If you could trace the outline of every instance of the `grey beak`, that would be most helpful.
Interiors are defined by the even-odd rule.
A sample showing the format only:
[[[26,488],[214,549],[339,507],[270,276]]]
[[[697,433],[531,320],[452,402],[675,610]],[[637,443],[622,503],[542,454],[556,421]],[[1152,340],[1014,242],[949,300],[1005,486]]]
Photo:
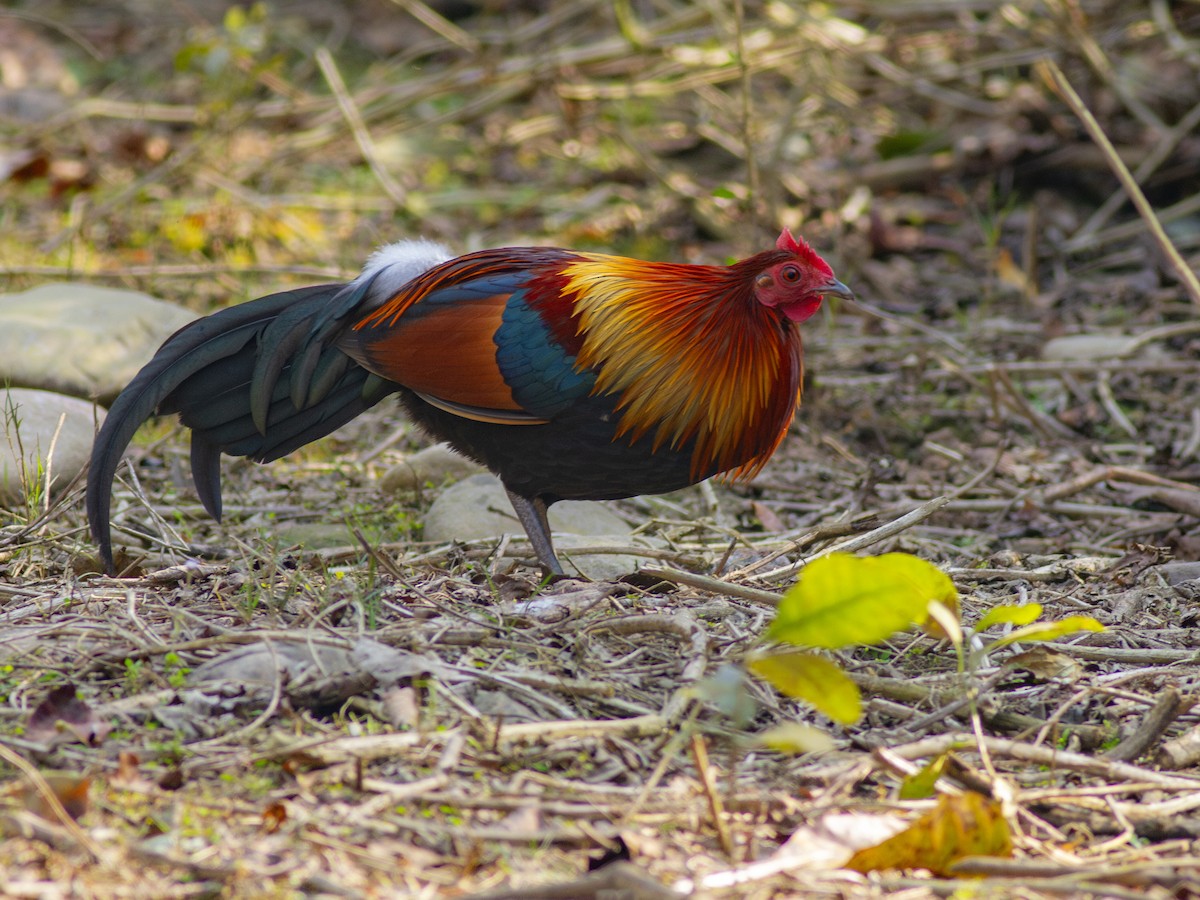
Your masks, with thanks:
[[[828,283],[819,288],[819,292],[825,295],[831,295],[840,297],[844,299],[850,300],[854,299],[853,291],[837,279],[831,279]]]

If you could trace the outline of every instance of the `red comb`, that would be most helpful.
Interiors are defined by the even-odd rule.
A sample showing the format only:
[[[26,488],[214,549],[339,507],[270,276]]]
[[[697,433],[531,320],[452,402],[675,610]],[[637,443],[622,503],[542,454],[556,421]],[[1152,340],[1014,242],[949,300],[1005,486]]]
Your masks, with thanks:
[[[793,253],[818,270],[832,275],[832,270],[828,265],[804,239],[794,237],[789,229],[785,227],[778,238],[776,245],[777,249]]]

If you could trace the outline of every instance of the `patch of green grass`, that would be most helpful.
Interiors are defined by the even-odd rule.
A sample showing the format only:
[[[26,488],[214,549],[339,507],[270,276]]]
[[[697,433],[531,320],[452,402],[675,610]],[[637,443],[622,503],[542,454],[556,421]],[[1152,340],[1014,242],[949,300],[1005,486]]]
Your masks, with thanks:
[[[187,681],[187,677],[191,670],[176,652],[167,652],[163,658],[163,664],[166,670],[166,680],[171,687],[177,689],[184,687]]]

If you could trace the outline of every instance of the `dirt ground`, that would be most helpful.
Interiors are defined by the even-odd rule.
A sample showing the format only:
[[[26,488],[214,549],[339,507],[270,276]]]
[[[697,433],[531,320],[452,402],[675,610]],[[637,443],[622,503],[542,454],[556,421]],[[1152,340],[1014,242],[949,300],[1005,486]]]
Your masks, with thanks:
[[[801,230],[857,292],[805,325],[808,385],[793,432],[758,479],[612,505],[658,542],[639,576],[615,583],[541,583],[524,541],[424,544],[419,522],[439,484],[410,497],[382,494],[378,478],[425,441],[386,403],[330,438],[268,468],[228,461],[223,525],[203,515],[187,477],[187,435],[165,422],[144,429],[118,479],[113,518],[130,567],[121,579],[100,576],[77,488],[0,513],[1,893],[14,897],[375,897],[1192,896],[1200,894],[1200,721],[1191,710],[1200,674],[1200,300],[1194,276],[1200,256],[1200,5],[1168,2],[700,2],[529,3],[153,4],[20,3],[0,12],[0,286],[13,291],[62,277],[140,289],[204,312],[290,285],[350,276],[374,245],[418,233],[460,249],[547,243],[662,259],[720,262],[763,249],[784,224]],[[913,553],[943,568],[959,589],[966,628],[997,604],[1042,603],[1044,621],[1090,614],[1106,629],[976,653],[964,669],[950,646],[918,631],[837,657],[865,693],[864,720],[840,727],[740,671],[803,563],[831,547]],[[926,860],[860,875],[838,854],[882,820],[927,814],[935,800],[901,791],[907,778],[933,763],[937,795],[983,794],[999,804],[1014,855],[972,857],[943,869]],[[792,755],[763,746],[767,729],[797,721],[829,734],[832,750]],[[286,536],[312,523],[343,526],[343,546],[295,546]],[[1153,214],[1127,204],[1112,159],[1129,167]]]

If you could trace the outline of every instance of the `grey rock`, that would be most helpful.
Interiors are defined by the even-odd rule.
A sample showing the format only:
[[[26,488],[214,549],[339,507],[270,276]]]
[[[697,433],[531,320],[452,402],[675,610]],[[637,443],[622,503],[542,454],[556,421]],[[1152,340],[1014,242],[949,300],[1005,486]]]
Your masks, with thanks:
[[[473,692],[471,701],[475,708],[484,715],[507,721],[526,722],[537,721],[543,718],[535,714],[530,707],[504,692],[484,689],[478,689]]]
[[[109,403],[148,360],[166,338],[197,316],[188,310],[138,292],[98,287],[81,283],[63,282],[44,284],[24,292],[0,294],[0,376],[10,385],[38,388]]]
[[[351,697],[367,693],[416,674],[441,675],[442,665],[438,660],[361,637],[352,646],[340,647],[320,643],[262,642],[235,648],[197,666],[187,677],[187,688],[178,695],[189,715],[181,722],[172,708],[156,710],[157,717],[166,724],[183,726],[185,733],[195,732],[200,724],[229,715],[244,715],[269,704],[278,686],[294,708],[339,706]]]
[[[1174,561],[1159,565],[1158,570],[1169,585],[1176,586],[1192,580],[1200,581],[1200,562],[1194,561]]]
[[[632,545],[631,527],[602,503],[589,501],[562,501],[550,507],[549,520],[561,561],[569,574],[578,573],[594,580],[611,580],[634,571],[639,561],[638,557],[623,554],[605,555],[582,555],[571,559],[569,548],[602,545]],[[424,538],[433,542],[498,538],[503,534],[525,535],[499,479],[485,474],[470,477],[448,488],[435,500],[425,518]]]
[[[235,648],[196,666],[188,675],[188,684],[194,686],[214,682],[229,681],[241,684],[273,685],[278,677],[283,676],[292,680],[308,675],[314,670],[320,673],[353,671],[354,667],[351,650],[316,643],[308,644],[277,642],[262,642]]]
[[[588,535],[562,532],[554,528],[554,548],[567,575],[579,575],[593,581],[615,581],[636,571],[642,563],[649,562],[646,557],[628,554],[613,553],[573,555],[571,551],[578,548],[651,546],[660,544],[640,536],[635,538],[626,531],[621,533]]]
[[[456,452],[443,442],[425,448],[413,454],[387,471],[380,480],[380,486],[386,492],[394,494],[405,494],[418,492],[427,485],[439,486],[449,480],[458,480],[484,471],[482,466]]]
[[[1058,337],[1047,341],[1042,350],[1043,359],[1054,361],[1092,361],[1106,359],[1116,359],[1132,356],[1151,357],[1163,355],[1161,349],[1152,345],[1138,347],[1137,338],[1118,334],[1078,334]]]
[[[14,388],[7,391],[0,390],[3,439],[0,443],[0,501],[7,505],[21,502],[45,488],[47,471],[51,479],[51,491],[61,490],[77,476],[89,459],[95,429],[104,418],[104,412],[90,402],[46,391]]]
[[[30,87],[22,90],[8,90],[0,91],[0,118],[10,119],[32,123],[41,123],[67,108],[67,99],[58,91],[41,88]]]
[[[239,683],[273,685],[280,674],[293,681],[300,678],[351,673],[364,675],[377,682],[392,683],[402,678],[431,673],[440,674],[443,667],[435,658],[388,646],[368,638],[361,638],[345,648],[316,643],[261,642],[236,648],[203,662],[188,674],[188,685],[197,686],[213,682],[230,681]]]

